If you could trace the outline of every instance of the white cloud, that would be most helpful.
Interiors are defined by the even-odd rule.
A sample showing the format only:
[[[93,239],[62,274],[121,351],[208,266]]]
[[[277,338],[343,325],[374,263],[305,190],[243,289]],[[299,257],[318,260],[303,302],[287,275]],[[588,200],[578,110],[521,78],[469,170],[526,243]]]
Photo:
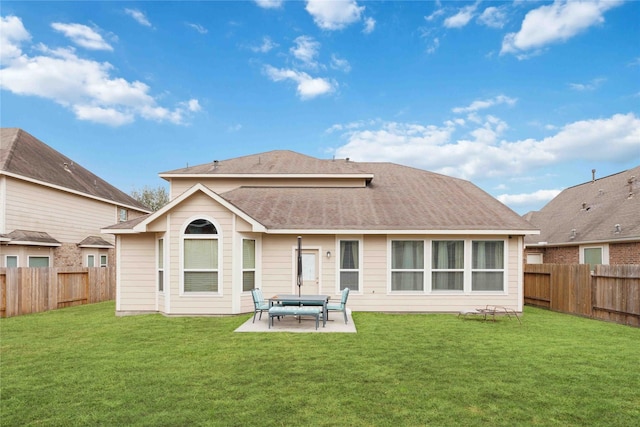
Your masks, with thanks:
[[[478,18],[478,22],[486,26],[493,28],[503,28],[507,20],[507,16],[504,7],[495,7],[491,6],[486,8]]]
[[[139,24],[144,26],[151,27],[151,24],[144,13],[136,9],[127,9],[129,8],[125,9],[125,13],[130,16],[138,22]]]
[[[284,0],[254,0],[256,4],[260,7],[268,9],[272,9],[279,8],[282,6]]]
[[[474,16],[479,3],[476,3],[462,8],[454,15],[445,19],[444,22],[444,26],[448,28],[460,28],[466,26],[469,22]]]
[[[596,78],[587,83],[569,83],[569,87],[574,90],[579,91],[588,91],[597,89],[602,83],[606,81],[606,79],[604,78]]]
[[[192,28],[201,34],[207,34],[208,32],[207,28],[199,24],[193,23],[186,23],[186,25]]]
[[[249,48],[254,52],[267,53],[278,46],[278,44],[272,41],[270,37],[266,36],[262,38],[262,44],[258,46],[254,46]]]
[[[374,19],[370,17],[366,17],[364,21],[364,26],[363,33],[368,34],[372,33],[374,31],[376,23],[375,19]]]
[[[300,98],[304,100],[309,99],[335,91],[337,84],[326,79],[320,78],[314,78],[306,73],[289,69],[280,69],[267,65],[264,69],[265,74],[272,80],[276,82],[288,80],[294,81],[297,85],[297,92]]]
[[[63,48],[51,49],[41,44],[34,47],[40,54],[31,56],[22,53],[21,44],[31,39],[19,20],[10,19],[9,33],[2,31],[4,40],[3,51],[9,53],[0,70],[0,88],[24,96],[36,96],[51,100],[73,111],[78,119],[116,126],[132,122],[137,116],[158,121],[167,121],[178,124],[184,123],[188,113],[198,111],[199,105],[197,100],[192,100],[171,110],[158,106],[155,98],[149,94],[150,89],[145,83],[138,81],[130,82],[122,78],[112,76],[113,66],[107,62],[99,62],[79,57],[73,48]]]
[[[295,46],[291,47],[290,50],[294,57],[301,61],[304,66],[314,69],[318,68],[318,64],[315,59],[318,55],[318,51],[320,47],[320,43],[316,41],[313,37],[307,36],[299,36],[294,40]]]
[[[511,53],[515,54],[540,49],[550,44],[565,41],[592,26],[604,22],[603,14],[608,10],[621,4],[621,0],[570,1],[562,0],[556,0],[553,4],[542,6],[527,13],[523,21],[519,32],[505,35],[502,45],[501,54]]]
[[[346,59],[339,58],[337,55],[333,54],[331,57],[331,68],[334,69],[342,71],[346,73],[348,73],[351,71],[351,67],[349,63]]]
[[[327,131],[343,133],[348,142],[334,151],[337,157],[349,157],[358,161],[391,161],[466,179],[494,177],[515,174],[568,161],[584,160],[591,161],[623,161],[638,154],[638,142],[640,138],[640,119],[632,113],[614,115],[608,118],[578,121],[564,125],[555,135],[539,140],[532,139],[508,141],[498,139],[508,125],[497,117],[487,116],[483,122],[470,132],[471,139],[455,138],[462,124],[456,121],[448,121],[439,126],[388,122],[349,129],[335,125]]]
[[[456,107],[451,110],[455,113],[470,113],[495,106],[495,105],[506,104],[510,106],[514,105],[518,100],[504,95],[499,95],[491,99],[483,100],[479,100],[472,102],[469,106],[465,107]]]
[[[365,8],[364,6],[358,6],[356,0],[337,0],[333,1],[319,0],[307,0],[306,10],[313,18],[317,26],[325,30],[339,30],[361,20],[361,15]]]
[[[495,197],[504,204],[513,207],[531,205],[535,204],[538,205],[545,204],[557,196],[562,190],[558,189],[553,189],[549,190],[538,190],[532,193],[508,194],[502,194]]]
[[[105,50],[112,51],[113,49],[102,37],[102,36],[91,28],[85,25],[79,24],[52,23],[51,25],[54,30],[62,33],[77,45],[92,50]]]
[[[21,20],[18,17],[12,16],[5,17],[0,17],[0,61],[1,63],[20,56],[23,53],[20,46],[22,42],[28,41],[32,38],[24,27]]]

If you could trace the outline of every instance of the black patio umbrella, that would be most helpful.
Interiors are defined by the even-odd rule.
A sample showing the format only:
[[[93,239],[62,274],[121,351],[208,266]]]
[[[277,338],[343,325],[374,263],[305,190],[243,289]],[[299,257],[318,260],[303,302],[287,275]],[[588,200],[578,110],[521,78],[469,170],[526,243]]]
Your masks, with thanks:
[[[302,278],[302,255],[301,251],[302,247],[301,240],[302,242],[302,237],[298,235],[297,263],[297,278],[298,294],[299,298],[301,294]]]

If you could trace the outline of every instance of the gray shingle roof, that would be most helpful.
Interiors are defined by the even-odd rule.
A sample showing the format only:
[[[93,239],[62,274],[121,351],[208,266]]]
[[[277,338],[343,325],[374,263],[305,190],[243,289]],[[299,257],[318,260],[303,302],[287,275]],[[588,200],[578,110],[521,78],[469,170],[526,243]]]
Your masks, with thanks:
[[[122,205],[135,208],[148,213],[149,209],[130,196],[110,184],[21,129],[15,128],[0,128],[0,171],[6,172],[54,185],[113,202]]]
[[[546,241],[548,245],[559,244],[578,244],[588,242],[600,242],[635,239],[640,240],[640,166],[625,171],[568,188],[563,191],[539,211],[530,213],[525,216],[533,225],[540,228],[541,232],[540,236],[529,236],[525,238],[525,243],[532,244]],[[576,237],[571,238],[573,229]],[[620,226],[616,233],[616,225]]]
[[[358,170],[373,174],[374,178],[366,188],[330,188],[308,187],[303,188],[261,187],[241,187],[220,195],[269,229],[374,230],[504,230],[527,231],[535,229],[531,224],[494,198],[471,183],[467,181],[391,163],[354,163]],[[331,160],[316,160],[318,165],[336,163]],[[322,172],[320,165],[316,171]]]

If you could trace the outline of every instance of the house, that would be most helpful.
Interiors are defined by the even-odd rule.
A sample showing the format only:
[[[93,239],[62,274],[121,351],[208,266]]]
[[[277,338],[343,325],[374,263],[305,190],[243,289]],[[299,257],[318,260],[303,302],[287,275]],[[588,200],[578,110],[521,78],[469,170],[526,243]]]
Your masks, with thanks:
[[[531,263],[608,264],[640,264],[640,166],[602,178],[596,179],[594,169],[591,181],[565,189],[539,211],[529,213],[524,217],[540,230],[540,235],[525,237],[526,262]]]
[[[349,308],[360,311],[417,312],[454,312],[496,303],[521,312],[523,301],[523,251],[525,234],[538,232],[526,220],[468,181],[391,163],[359,163],[346,159],[323,160],[288,151],[273,151],[160,173],[170,184],[170,202],[153,214],[104,228],[103,233],[115,234],[118,258],[116,312],[121,315],[158,311],[167,315],[228,315],[254,311],[250,289],[261,288],[265,296],[297,292],[297,238],[301,237],[303,271],[301,293],[326,294],[338,299],[342,288],[350,287]]]
[[[101,234],[101,228],[117,221],[132,219],[151,212],[148,208],[23,130],[16,128],[0,128],[0,267],[58,267],[107,266],[114,262],[115,237]]]

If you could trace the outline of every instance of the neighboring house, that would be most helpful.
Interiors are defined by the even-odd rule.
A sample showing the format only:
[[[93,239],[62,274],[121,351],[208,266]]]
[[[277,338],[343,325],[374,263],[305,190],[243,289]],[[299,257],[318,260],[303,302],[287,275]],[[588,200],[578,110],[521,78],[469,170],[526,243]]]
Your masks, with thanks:
[[[594,178],[590,181],[564,190],[539,211],[529,213],[524,217],[542,232],[538,236],[529,236],[525,237],[526,249],[526,262],[531,263],[612,264],[640,264],[640,165],[638,167],[599,179]]]
[[[117,221],[123,221],[149,214],[150,210],[132,198],[24,131],[16,128],[0,128],[0,267],[55,267],[108,266],[115,262],[114,237],[100,235],[101,228]]]
[[[470,182],[391,163],[358,163],[347,160],[321,160],[289,151],[274,151],[160,173],[170,184],[170,203],[151,215],[103,229],[103,233],[115,234],[118,256],[117,314],[159,312],[169,315],[222,315],[252,312],[251,288],[261,288],[266,297],[279,293],[296,293],[297,237],[302,236],[303,294],[327,294],[336,299],[345,286],[351,289],[347,307],[359,311],[416,312],[454,312],[496,303],[521,312],[523,301],[523,258],[524,235],[538,232],[520,216]]]

